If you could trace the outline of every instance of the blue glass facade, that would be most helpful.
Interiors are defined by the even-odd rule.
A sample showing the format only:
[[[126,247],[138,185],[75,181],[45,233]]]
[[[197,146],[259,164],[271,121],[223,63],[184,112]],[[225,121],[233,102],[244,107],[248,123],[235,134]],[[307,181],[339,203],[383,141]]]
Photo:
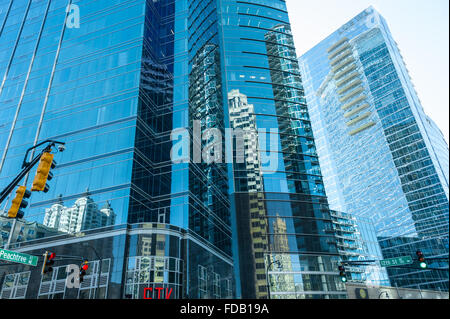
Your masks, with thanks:
[[[188,67],[195,54],[190,49],[195,43],[187,41],[197,32],[198,38],[209,39],[194,26],[187,29],[192,4],[184,1],[106,1],[30,0],[30,1],[0,1],[0,70],[2,81],[0,93],[2,119],[0,137],[1,152],[0,187],[5,187],[18,172],[26,149],[46,139],[66,141],[66,151],[56,155],[57,166],[48,194],[34,193],[24,220],[17,222],[10,248],[41,256],[44,249],[67,255],[83,256],[93,262],[89,281],[77,293],[67,289],[54,290],[52,283],[62,279],[57,270],[53,276],[39,277],[39,271],[31,271],[31,283],[26,291],[26,298],[142,298],[144,287],[172,289],[171,298],[227,298],[235,296],[235,285],[232,272],[230,210],[226,192],[226,179],[218,186],[221,176],[209,179],[215,168],[172,165],[170,154],[172,146],[171,133],[174,128],[183,126],[194,104],[188,102]],[[12,274],[4,280],[2,297],[21,298],[11,287]],[[2,218],[2,238],[5,245],[11,230],[12,221]],[[29,272],[27,268],[5,266],[10,273]],[[108,267],[103,275],[98,265],[107,263]],[[198,280],[200,269],[205,276],[202,282]],[[95,289],[95,280],[100,280],[99,291]],[[78,11],[80,20],[77,28],[75,18]],[[30,187],[31,177],[22,182]]]
[[[58,262],[53,273],[41,277],[39,270],[17,265],[3,266],[1,298],[143,298],[145,288],[162,289],[172,298],[345,298],[346,292],[337,275],[339,256],[321,173],[285,2],[264,0],[170,0],[152,1],[0,0],[0,72],[2,81],[0,89],[0,187],[5,187],[18,172],[25,152],[29,147],[48,139],[66,142],[66,151],[55,155],[57,164],[48,194],[34,193],[24,219],[17,222],[11,237],[12,222],[2,216],[1,225],[3,244],[12,237],[10,249],[37,255],[49,250],[59,255],[82,256],[92,262],[87,278],[80,289],[72,290],[64,286],[64,266],[75,261]],[[228,128],[261,131],[256,141],[247,139],[243,163],[216,162],[209,164],[196,160],[211,140],[209,135],[198,140],[196,133],[214,129],[224,137]],[[191,151],[185,161],[172,161],[173,132],[187,132]],[[80,12],[79,28],[74,14]],[[31,177],[22,183],[31,186]],[[2,209],[7,212],[10,198]],[[220,149],[225,152],[225,141]]]
[[[285,1],[245,1],[223,0],[220,7],[220,16],[223,39],[224,67],[229,104],[230,122],[235,121],[240,128],[244,122],[253,129],[272,131],[268,134],[260,133],[258,143],[261,155],[276,155],[270,164],[260,157],[261,165],[251,166],[247,163],[233,166],[233,184],[229,187],[236,218],[237,248],[240,273],[235,276],[240,279],[240,295],[246,298],[264,298],[270,294],[270,298],[339,298],[346,297],[337,274],[338,253],[311,127],[286,7]],[[236,109],[241,109],[241,119],[236,114]],[[249,150],[244,157],[250,157],[254,154]],[[244,116],[244,110],[250,115]]]
[[[397,46],[384,19],[372,8],[368,8],[301,57],[301,62],[310,113],[324,175],[324,181],[332,209],[348,212],[355,216],[369,218],[374,221],[384,259],[408,255],[416,258],[416,251],[421,249],[428,258],[448,257],[449,204],[448,199],[448,148],[440,132],[424,113]],[[431,270],[427,271],[388,269],[391,283],[400,287],[448,290],[448,275],[447,271]],[[448,268],[448,262],[430,260],[430,268]]]

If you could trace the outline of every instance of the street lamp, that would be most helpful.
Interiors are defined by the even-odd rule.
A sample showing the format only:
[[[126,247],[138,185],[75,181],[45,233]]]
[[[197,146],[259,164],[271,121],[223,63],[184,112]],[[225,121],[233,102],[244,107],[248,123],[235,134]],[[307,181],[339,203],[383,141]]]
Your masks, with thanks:
[[[269,271],[270,267],[274,264],[277,264],[280,269],[282,266],[281,262],[279,260],[275,260],[270,263],[269,264],[266,268],[266,277],[268,293],[268,299],[271,299],[270,289],[269,276]]]

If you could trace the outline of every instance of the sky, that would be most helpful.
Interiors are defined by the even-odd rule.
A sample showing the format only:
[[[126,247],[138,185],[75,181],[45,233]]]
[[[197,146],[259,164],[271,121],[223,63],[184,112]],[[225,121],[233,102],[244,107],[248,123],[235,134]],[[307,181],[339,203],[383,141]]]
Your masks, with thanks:
[[[295,44],[299,57],[365,9],[372,5],[386,20],[402,54],[419,97],[426,114],[432,118],[441,130],[448,144],[449,140],[449,0],[286,0],[293,32]]]

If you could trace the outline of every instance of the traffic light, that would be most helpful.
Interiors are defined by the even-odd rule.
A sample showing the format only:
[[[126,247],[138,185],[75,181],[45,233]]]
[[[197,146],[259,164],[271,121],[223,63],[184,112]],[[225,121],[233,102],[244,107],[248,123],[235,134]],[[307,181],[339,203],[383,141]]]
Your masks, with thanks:
[[[28,206],[28,202],[23,199],[29,199],[31,195],[31,191],[27,190],[25,186],[21,186],[17,189],[16,194],[16,196],[12,202],[12,205],[8,212],[8,217],[11,218],[17,218],[21,219],[24,215],[23,211],[19,210],[22,208],[26,208]]]
[[[347,278],[345,268],[343,264],[340,266],[339,267],[339,271],[340,277],[342,282],[345,283],[347,282]]]
[[[418,258],[419,266],[421,269],[425,269],[429,267],[428,266],[425,260],[425,258],[422,252],[423,251],[417,251],[416,254]]]
[[[85,276],[87,271],[89,268],[88,261],[84,261],[81,265],[80,268],[79,280],[80,284],[82,281],[83,283],[84,277]]]
[[[53,161],[54,155],[45,151],[41,157],[40,161],[34,181],[33,180],[32,191],[42,191],[47,194],[49,187],[46,182],[51,180],[54,177],[50,170],[56,168],[56,162]]]
[[[54,258],[56,257],[55,253],[50,252],[46,251],[44,255],[44,261],[42,270],[42,274],[44,274],[49,273],[53,271],[52,265],[54,264]]]

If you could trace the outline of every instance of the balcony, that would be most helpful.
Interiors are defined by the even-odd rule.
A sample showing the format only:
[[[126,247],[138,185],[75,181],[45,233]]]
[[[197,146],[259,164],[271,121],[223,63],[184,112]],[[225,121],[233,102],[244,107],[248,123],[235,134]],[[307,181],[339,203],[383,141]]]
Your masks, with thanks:
[[[362,81],[360,79],[356,79],[350,83],[345,87],[339,90],[338,89],[338,94],[343,94],[356,87],[362,84]]]
[[[348,38],[345,37],[343,38],[339,41],[337,42],[328,49],[327,52],[330,54],[338,48],[346,43],[348,43]]]
[[[365,104],[364,104],[353,110],[349,112],[344,115],[345,118],[350,118],[355,115],[361,111],[370,107],[371,106],[367,103]]]
[[[356,70],[356,68],[357,68],[355,64],[353,64],[351,65],[345,69],[336,73],[335,74],[334,78],[336,81],[340,79],[344,76],[348,74],[350,72]]]
[[[349,46],[348,49],[344,50],[339,54],[337,55],[332,59],[330,59],[330,62],[331,66],[334,66],[338,64],[343,60],[348,57],[353,55],[353,53],[350,48]]]
[[[349,100],[353,97],[360,93],[364,92],[364,88],[362,87],[360,87],[355,90],[351,92],[345,96],[341,98],[340,97],[340,102],[343,103]]]
[[[350,56],[342,62],[337,65],[336,66],[332,68],[332,72],[335,73],[341,69],[342,69],[351,63],[355,63],[356,62],[353,56]]]
[[[367,98],[366,95],[363,95],[359,97],[353,101],[343,106],[342,108],[344,111],[349,109],[355,105],[361,102]]]
[[[353,136],[372,127],[373,127],[376,123],[372,121],[368,123],[359,128],[354,130],[349,133],[352,137]]]
[[[370,112],[368,112],[364,114],[346,123],[347,126],[349,127],[354,125],[369,117],[372,113]]]
[[[360,74],[356,71],[351,73],[343,79],[336,83],[336,86],[339,88],[346,84],[350,81],[357,77],[359,77]]]

